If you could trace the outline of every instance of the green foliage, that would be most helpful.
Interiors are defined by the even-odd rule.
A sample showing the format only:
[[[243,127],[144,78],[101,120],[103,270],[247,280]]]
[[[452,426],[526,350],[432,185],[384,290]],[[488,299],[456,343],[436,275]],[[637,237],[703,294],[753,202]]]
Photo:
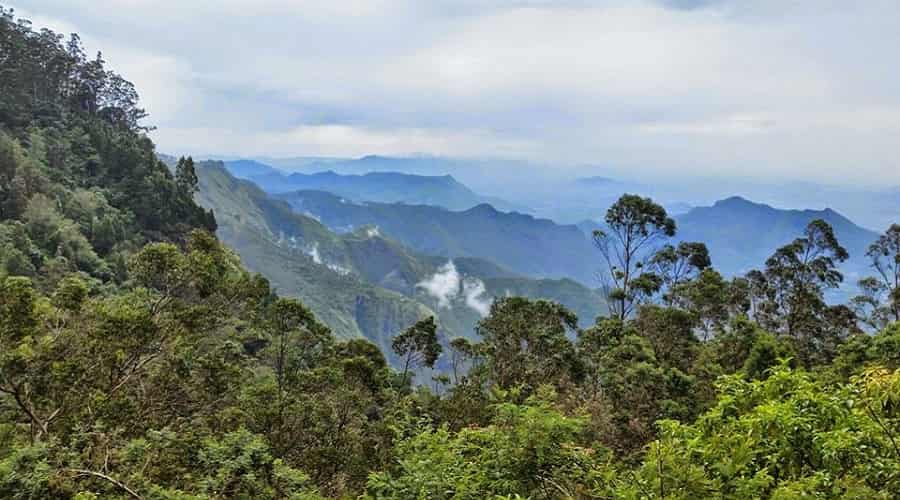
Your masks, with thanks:
[[[309,489],[309,478],[303,473],[285,465],[283,461],[272,456],[264,439],[242,429],[228,434],[219,439],[207,439],[198,455],[199,462],[200,490],[211,498],[284,498],[313,500],[319,496]]]
[[[900,456],[891,441],[896,431],[895,409],[883,404],[896,398],[893,385],[897,383],[898,372],[875,371],[847,386],[827,387],[817,383],[806,373],[777,366],[766,380],[749,382],[737,377],[724,378],[719,384],[720,395],[717,404],[690,426],[670,421],[661,423],[661,438],[648,449],[645,461],[637,470],[634,481],[622,482],[616,495],[626,497],[651,496],[655,498],[792,498],[810,496],[825,498],[894,498],[898,493]]]
[[[845,306],[831,306],[825,303],[824,291],[838,286],[844,280],[836,265],[848,259],[848,253],[838,242],[830,225],[820,219],[811,222],[805,230],[803,236],[780,248],[767,260],[765,271],[753,271],[749,275],[757,304],[754,309],[754,317],[766,328],[785,335],[793,340],[800,360],[808,365],[830,361],[843,338],[856,329],[856,316]]]
[[[196,173],[193,159],[190,156],[186,158],[180,158],[175,168],[175,179],[179,189],[192,196],[197,190],[199,181]]]
[[[0,497],[18,500],[30,499],[49,498],[55,493],[51,485],[53,473],[52,468],[47,459],[47,449],[39,446],[22,446],[3,458],[0,462]]]
[[[860,318],[872,328],[882,328],[892,321],[900,322],[900,224],[892,224],[887,231],[871,244],[866,253],[871,262],[871,266],[875,271],[875,275],[861,279],[858,284],[863,293],[853,299],[853,303]]]
[[[486,357],[485,367],[489,381],[503,388],[523,386],[527,395],[541,385],[554,384],[560,387],[575,381],[580,377],[580,368],[574,347],[566,335],[578,331],[577,317],[559,304],[541,300],[534,301],[519,297],[497,299],[492,305],[490,315],[479,323],[477,330],[483,341],[478,351]]]
[[[664,301],[669,304],[679,301],[682,283],[695,279],[699,274],[711,267],[711,260],[705,244],[698,242],[681,242],[676,246],[666,245],[651,257],[649,264],[655,268],[655,274],[660,277],[668,289],[663,296]]]
[[[604,258],[605,270],[605,285],[609,307],[620,320],[629,317],[640,303],[660,290],[664,279],[645,267],[645,253],[662,239],[674,236],[676,229],[676,222],[669,217],[664,208],[650,199],[626,193],[610,207],[605,216],[606,230],[595,230],[593,234],[594,241]],[[707,259],[703,259],[701,249],[688,245],[665,251],[658,257],[658,266],[668,275],[681,268],[683,264],[692,267],[696,264],[704,265]],[[679,254],[686,254],[686,263],[681,262],[684,255]]]
[[[521,405],[504,403],[494,406],[491,424],[485,427],[472,427],[453,433],[445,427],[427,428],[397,444],[397,462],[391,471],[372,475],[368,483],[366,498],[381,498],[478,499],[520,495],[530,498],[572,498],[579,494],[595,472],[596,451],[577,446],[575,439],[582,425],[581,419],[562,416],[547,401],[531,398]]]
[[[688,419],[701,402],[696,399],[699,395],[696,390],[697,383],[694,377],[658,359],[652,345],[634,326],[617,319],[607,319],[584,331],[579,338],[578,347],[585,364],[587,397],[592,406],[602,410],[602,414],[592,413],[592,433],[607,446],[625,455],[633,454],[654,437],[654,422],[660,418]]]
[[[402,377],[405,379],[410,368],[423,367],[433,368],[442,351],[442,346],[438,343],[437,334],[437,327],[434,317],[430,316],[417,322],[394,338],[392,344],[392,349],[403,361],[403,367]]]

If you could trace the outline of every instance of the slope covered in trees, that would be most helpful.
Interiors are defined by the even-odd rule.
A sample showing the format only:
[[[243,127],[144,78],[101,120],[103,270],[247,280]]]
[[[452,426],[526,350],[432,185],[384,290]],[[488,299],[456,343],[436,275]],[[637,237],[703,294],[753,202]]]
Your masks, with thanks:
[[[900,423],[899,226],[891,227],[866,250],[874,271],[866,294],[849,306],[827,305],[823,294],[844,279],[836,267],[848,254],[826,220],[812,221],[746,276],[727,281],[713,269],[702,244],[663,246],[644,262],[626,258],[635,240],[609,240],[618,234],[665,244],[678,227],[653,200],[624,196],[606,213],[608,231],[594,235],[608,268],[606,299],[619,306],[585,329],[572,311],[557,303],[511,296],[493,301],[474,338],[439,344],[433,317],[418,318],[392,339],[389,348],[404,363],[394,371],[376,345],[360,338],[339,339],[300,301],[279,297],[264,278],[247,271],[233,252],[213,237],[214,218],[191,200],[201,178],[190,158],[177,161],[174,175],[157,158],[137,119],[136,97],[126,102],[108,96],[130,87],[49,31],[36,32],[5,10],[0,13],[0,61],[17,71],[3,76],[0,153],[0,497],[16,499],[425,498],[897,498],[900,494]],[[443,360],[449,371],[427,384],[412,386],[410,370]],[[462,261],[457,265],[515,280],[488,264]],[[321,226],[297,220],[288,209],[285,222],[313,235]],[[247,220],[270,222],[277,210]],[[860,332],[861,318],[873,334]]]
[[[419,254],[386,237],[376,227],[362,227],[352,232],[337,235],[311,217],[295,212],[285,203],[269,196],[253,184],[233,178],[218,162],[201,162],[196,165],[199,179],[198,202],[216,213],[219,224],[217,235],[240,255],[245,265],[267,277],[280,294],[300,298],[341,337],[363,336],[389,351],[390,337],[425,315],[438,315],[441,337],[473,336],[475,325],[494,298],[512,294],[558,301],[578,312],[588,322],[603,312],[603,300],[597,293],[569,280],[534,280],[515,274],[489,262],[475,258],[448,259]]]
[[[351,203],[333,194],[321,191],[296,191],[279,195],[299,213],[311,214],[334,230],[347,230],[366,225],[376,226],[385,234],[422,253],[450,258],[463,257],[477,257],[495,262],[511,270],[528,276],[546,278],[571,278],[591,287],[595,282],[595,265],[583,257],[592,249],[590,243],[575,225],[558,225],[552,221],[514,212],[507,213],[499,211],[489,204],[481,204],[464,211],[451,211],[438,207],[419,205],[376,203]]]

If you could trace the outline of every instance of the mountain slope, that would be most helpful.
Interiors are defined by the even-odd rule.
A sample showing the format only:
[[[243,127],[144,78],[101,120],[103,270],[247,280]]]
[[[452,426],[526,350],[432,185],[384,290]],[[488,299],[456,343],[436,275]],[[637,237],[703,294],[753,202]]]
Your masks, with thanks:
[[[708,245],[715,266],[730,274],[738,274],[755,267],[761,267],[774,250],[798,237],[810,221],[821,218],[832,226],[839,241],[850,253],[851,258],[844,267],[849,281],[855,280],[855,275],[865,269],[865,253],[869,244],[877,238],[877,234],[857,225],[834,210],[786,210],[774,208],[768,205],[752,202],[740,197],[732,197],[717,202],[709,207],[697,207],[677,217],[679,240],[702,241]]]
[[[495,262],[515,272],[532,277],[570,278],[585,284],[592,284],[596,253],[589,241],[577,226],[562,226],[546,219],[539,219],[519,213],[503,213],[486,204],[482,204],[465,211],[455,212],[432,206],[376,203],[353,203],[332,194],[319,191],[298,191],[278,196],[290,203],[296,212],[312,215],[334,230],[347,231],[366,225],[375,226],[383,233],[422,253],[450,258],[475,257]]]
[[[271,197],[252,183],[232,177],[220,163],[203,162],[196,168],[200,181],[199,203],[215,212],[219,224],[218,236],[239,254],[247,267],[266,276],[279,293],[298,297],[339,334],[344,337],[365,336],[388,351],[392,336],[424,315],[437,314],[443,337],[463,336],[472,337],[475,324],[486,313],[493,298],[512,294],[559,301],[576,312],[587,325],[604,310],[602,300],[596,292],[570,280],[532,280],[483,259],[462,257],[451,261],[444,257],[422,255],[387,237],[373,226],[362,226],[343,234],[336,234],[311,217],[292,211],[286,202]]]
[[[823,219],[833,227],[838,240],[850,253],[850,259],[840,267],[845,274],[845,283],[852,286],[858,278],[869,272],[865,254],[869,245],[878,237],[876,233],[861,227],[834,210],[794,210],[780,209],[735,196],[715,202],[712,206],[690,208],[686,213],[674,216],[677,223],[676,241],[699,241],[707,244],[714,267],[729,276],[744,274],[751,269],[763,267],[766,260],[778,248],[801,236],[806,226],[815,219]],[[588,236],[595,229],[601,229],[602,225],[596,221],[586,220],[577,225]]]
[[[196,200],[203,206],[213,210],[221,222],[217,233],[221,240],[237,252],[248,269],[263,274],[280,294],[297,297],[310,307],[340,338],[365,337],[377,344],[386,354],[390,348],[390,338],[396,333],[431,312],[428,308],[397,293],[388,291],[364,282],[344,270],[347,262],[326,260],[341,255],[339,238],[314,220],[293,213],[286,204],[273,200],[253,184],[233,178],[218,163],[200,163],[197,167],[200,189]]]

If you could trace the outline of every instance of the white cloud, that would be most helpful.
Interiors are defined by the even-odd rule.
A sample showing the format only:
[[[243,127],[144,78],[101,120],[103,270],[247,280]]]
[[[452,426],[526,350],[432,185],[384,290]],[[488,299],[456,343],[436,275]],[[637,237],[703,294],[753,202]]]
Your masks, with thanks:
[[[255,3],[160,0],[21,0],[17,6],[38,24],[82,33],[90,50],[102,49],[113,67],[135,82],[158,130],[154,135],[162,151],[194,153],[347,156],[420,152],[458,156],[506,156],[560,163],[601,163],[651,175],[690,171],[701,174],[744,174],[750,170],[766,177],[819,177],[846,182],[900,182],[897,147],[900,71],[893,62],[900,42],[900,3],[893,0],[846,1],[628,0],[586,1],[412,0],[264,0]]]
[[[466,278],[463,282],[463,295],[467,306],[479,313],[482,317],[486,317],[489,313],[492,300],[487,296],[485,284],[481,280],[473,278]]]
[[[299,152],[312,156],[362,156],[368,154],[405,155],[423,152],[445,155],[498,155],[521,156],[529,150],[529,144],[497,137],[488,132],[476,130],[446,130],[421,128],[375,129],[343,125],[304,125],[289,130],[272,132],[240,131],[221,128],[171,128],[158,130],[153,134],[159,142],[166,145],[163,149],[181,154],[200,154],[212,151],[221,154],[256,155],[295,155]]]
[[[458,271],[454,263],[450,260],[438,269],[436,273],[429,278],[419,283],[417,287],[422,289],[438,301],[438,306],[442,308],[451,308],[455,300],[462,298],[466,306],[472,309],[483,317],[488,315],[492,300],[487,294],[485,284],[479,279],[468,276],[462,276]]]
[[[451,307],[451,302],[459,293],[461,282],[461,278],[452,260],[439,268],[437,272],[428,279],[417,284],[417,287],[421,288],[438,301],[439,307],[446,308]]]
[[[304,249],[304,253],[311,257],[316,264],[321,264],[323,263],[318,247],[318,242],[314,242],[310,247]]]

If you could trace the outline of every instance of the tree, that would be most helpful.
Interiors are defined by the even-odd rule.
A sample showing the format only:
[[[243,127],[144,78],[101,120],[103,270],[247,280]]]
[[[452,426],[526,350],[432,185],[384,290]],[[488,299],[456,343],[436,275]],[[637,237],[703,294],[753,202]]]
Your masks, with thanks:
[[[560,304],[544,300],[532,300],[521,297],[504,297],[494,301],[488,316],[478,323],[476,330],[482,339],[480,350],[485,359],[485,367],[490,382],[502,388],[522,386],[526,395],[541,385],[546,384],[562,387],[578,379],[581,371],[574,347],[567,335],[578,331],[577,316]]]
[[[318,322],[310,310],[297,300],[288,298],[277,298],[270,308],[268,324],[270,344],[266,351],[270,353],[272,366],[275,372],[279,393],[283,397],[287,385],[295,382],[300,373],[313,368],[321,364],[326,357],[330,355],[333,348],[331,334],[327,327]]]
[[[875,275],[861,279],[858,283],[859,287],[863,293],[853,299],[853,303],[861,317],[868,325],[876,329],[883,328],[889,321],[900,321],[900,224],[893,224],[874,242],[869,247],[866,254],[870,260],[871,266],[875,271]]]
[[[698,341],[694,333],[695,317],[687,311],[674,308],[668,308],[655,305],[646,305],[641,307],[632,323],[639,335],[648,340],[652,347],[656,357],[663,366],[677,368],[687,373],[695,357]]]
[[[805,363],[828,361],[835,353],[837,345],[850,328],[847,308],[842,306],[830,306],[825,302],[824,291],[838,287],[844,278],[836,266],[850,257],[847,252],[839,243],[830,224],[818,218],[807,225],[803,236],[780,248],[767,260],[765,270],[752,272],[748,275],[758,303],[755,310],[755,316],[765,328],[787,335],[797,343],[798,354]]]
[[[629,322],[624,322],[616,318],[607,318],[580,333],[578,341],[578,353],[584,365],[585,379],[581,387],[587,402],[599,402],[603,410],[591,413],[594,438],[622,455],[628,456],[642,449],[656,434],[654,423],[661,418],[688,419],[698,407],[696,385],[693,377],[657,358],[652,344]]]
[[[392,342],[392,350],[402,359],[403,365],[402,379],[405,381],[410,369],[418,367],[432,367],[442,352],[442,348],[437,339],[437,327],[434,317],[430,316],[419,321],[394,338]]]
[[[199,181],[195,169],[193,158],[189,156],[187,158],[181,157],[176,165],[176,171],[175,176],[177,184],[182,191],[191,195],[192,196],[198,189],[198,185]]]
[[[709,339],[713,333],[722,330],[732,312],[731,303],[736,293],[734,289],[735,285],[726,281],[715,269],[705,269],[693,280],[679,284],[676,291],[684,308],[694,314],[704,341]],[[736,312],[740,313],[742,307],[738,306]]]
[[[471,362],[476,356],[474,348],[471,342],[467,339],[463,337],[456,337],[450,341],[449,346],[451,353],[450,360],[454,383],[458,384],[464,375],[467,361]]]
[[[876,368],[847,385],[824,385],[806,372],[779,366],[764,380],[748,381],[740,376],[725,377],[719,383],[719,398],[715,405],[693,424],[660,421],[661,437],[649,447],[642,463],[632,474],[620,478],[613,492],[606,491],[606,498],[775,498],[896,498],[900,493],[900,479],[896,472],[900,466],[900,452],[896,447],[900,373]]]
[[[660,276],[667,289],[662,299],[669,305],[676,304],[681,296],[681,286],[687,281],[694,279],[702,272],[711,266],[711,262],[708,250],[705,244],[698,242],[681,242],[676,246],[666,245],[651,258],[650,263],[657,275]]]
[[[397,465],[389,471],[373,474],[368,479],[366,499],[404,499],[415,498],[446,499],[529,498],[540,499],[563,498],[590,498],[587,494],[592,475],[601,469],[596,465],[603,453],[577,445],[576,439],[584,423],[582,419],[563,415],[552,406],[549,395],[543,400],[532,396],[522,404],[502,403],[492,407],[493,418],[488,426],[464,428],[454,433],[444,426],[436,429],[425,427],[397,444]]]
[[[666,214],[665,209],[648,198],[643,198],[637,195],[625,194],[609,208],[605,216],[606,230],[594,230],[593,240],[603,256],[607,268],[604,277],[604,288],[611,313],[620,319],[625,319],[633,313],[637,304],[658,291],[661,285],[661,279],[655,274],[645,270],[653,245],[666,238],[674,236],[676,229],[676,222]]]

